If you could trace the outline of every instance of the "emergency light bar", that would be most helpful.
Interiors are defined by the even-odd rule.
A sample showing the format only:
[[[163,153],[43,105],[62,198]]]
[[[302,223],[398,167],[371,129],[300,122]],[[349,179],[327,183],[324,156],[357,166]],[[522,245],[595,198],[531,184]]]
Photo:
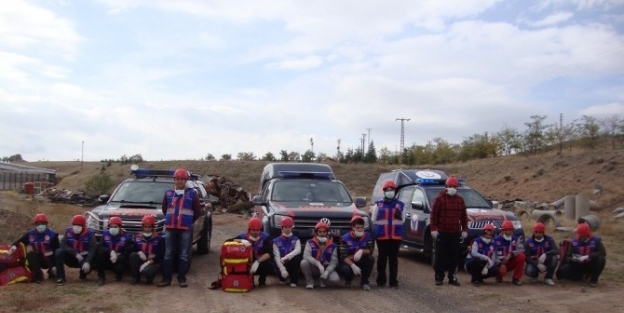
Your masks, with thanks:
[[[446,184],[446,180],[444,179],[431,179],[417,178],[415,182],[420,185],[444,185]],[[465,182],[465,180],[461,178],[457,180],[459,181],[458,182],[459,186],[463,186]]]
[[[153,169],[139,168],[134,164],[131,168],[131,174],[138,178],[149,177],[173,177],[175,170]],[[189,180],[197,180],[200,176],[196,174],[189,173]]]
[[[288,171],[279,171],[280,176],[284,178],[312,178],[329,179],[327,180],[335,179],[333,172],[310,172]]]

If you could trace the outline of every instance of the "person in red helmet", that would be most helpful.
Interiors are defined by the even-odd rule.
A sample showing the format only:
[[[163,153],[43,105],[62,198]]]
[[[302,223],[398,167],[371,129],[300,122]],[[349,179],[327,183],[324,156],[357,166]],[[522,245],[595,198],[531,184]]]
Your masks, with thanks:
[[[281,235],[273,239],[273,254],[276,266],[279,272],[278,275],[281,283],[286,284],[287,279],[290,278],[290,287],[297,287],[301,260],[302,260],[301,249],[301,244],[299,238],[291,233],[295,223],[291,217],[284,217],[281,222],[282,231]]]
[[[386,264],[389,263],[389,285],[393,288],[398,288],[398,254],[403,234],[404,212],[404,203],[395,198],[397,186],[393,181],[389,180],[383,183],[382,190],[384,194],[383,198],[376,201],[371,213],[372,221],[374,225],[374,236],[378,247],[377,276],[376,280],[377,286],[384,287],[387,281],[386,268]]]
[[[95,260],[95,264],[98,274],[97,286],[101,286],[105,284],[105,272],[107,269],[114,270],[116,281],[120,281],[123,274],[127,269],[129,255],[133,249],[132,244],[132,236],[122,229],[122,219],[116,216],[109,219],[108,224],[108,230],[103,231],[101,239],[96,252]]]
[[[545,273],[544,279],[544,283],[550,286],[555,285],[553,278],[558,262],[558,249],[553,238],[545,234],[546,227],[543,223],[538,222],[534,224],[531,237],[526,240],[525,244],[526,265],[525,270],[525,274],[531,278],[531,282],[535,283],[540,273]]]
[[[591,233],[589,225],[585,223],[577,225],[576,232],[576,238],[572,239],[566,253],[566,258],[567,262],[556,271],[557,279],[581,280],[587,274],[590,278],[590,287],[596,287],[599,278],[606,264],[606,249],[602,242],[600,237]]]
[[[161,268],[164,257],[164,238],[158,234],[155,228],[156,225],[154,215],[145,215],[141,221],[142,229],[141,233],[135,235],[132,246],[134,251],[130,253],[129,258],[130,271],[132,276],[131,285],[139,284],[142,276],[146,279],[146,284],[151,285],[156,275]]]
[[[491,224],[485,224],[482,235],[473,241],[468,254],[466,258],[464,267],[467,272],[471,274],[471,283],[475,286],[479,286],[484,283],[484,279],[497,276],[498,272],[498,268],[497,266],[498,260],[493,239],[495,232],[495,227]]]
[[[178,263],[177,280],[180,287],[188,287],[186,276],[189,268],[189,258],[191,254],[193,227],[194,222],[201,216],[201,209],[199,197],[197,190],[187,185],[189,174],[185,169],[179,168],[174,173],[174,188],[166,191],[163,198],[162,205],[162,211],[165,216],[165,251],[163,265],[163,278],[157,287],[165,287],[171,284],[173,273],[173,259],[177,251],[178,259]]]
[[[252,217],[248,223],[248,228],[247,232],[242,233],[235,237],[227,240],[229,241],[240,240],[247,247],[252,247],[253,251],[253,261],[250,272],[258,276],[258,286],[262,287],[266,286],[266,276],[273,271],[273,266],[271,263],[273,252],[273,246],[269,234],[263,231],[263,225],[261,220],[256,217]]]
[[[328,284],[337,285],[340,280],[338,273],[335,271],[338,264],[337,246],[329,236],[329,226],[324,222],[320,221],[314,227],[315,237],[307,241],[303,253],[303,259],[301,263],[301,270],[304,275],[306,282],[306,289],[314,289],[315,280],[319,279],[319,286],[323,288]]]
[[[31,273],[33,273],[35,282],[40,284],[44,278],[42,269],[48,269],[48,279],[54,279],[55,275],[54,258],[54,253],[59,247],[59,241],[58,234],[53,230],[48,227],[48,217],[44,214],[35,214],[33,222],[34,227],[28,231],[20,238],[13,243],[8,252],[10,255],[16,250],[20,243],[27,247],[29,251],[27,253],[26,258],[28,262],[28,267]]]
[[[517,236],[513,234],[514,230],[514,226],[513,222],[509,220],[504,220],[501,226],[501,232],[494,240],[499,261],[499,269],[497,277],[497,282],[501,283],[508,272],[513,270],[512,284],[518,286],[522,285],[521,280],[525,264],[526,257],[524,251],[524,246]]]
[[[445,183],[446,188],[439,193],[434,200],[429,218],[430,224],[431,237],[434,241],[435,249],[434,267],[435,277],[435,284],[441,287],[445,274],[445,270],[448,270],[448,283],[455,286],[460,286],[456,276],[457,267],[459,262],[460,252],[460,245],[462,238],[467,238],[468,220],[465,202],[462,197],[458,195],[459,180],[454,176],[449,176]]]
[[[341,263],[340,270],[343,274],[345,278],[345,286],[349,288],[352,287],[352,282],[355,276],[360,276],[360,288],[365,291],[370,291],[369,280],[374,264],[374,258],[372,254],[373,249],[370,234],[365,231],[365,221],[363,217],[359,216],[354,216],[350,221],[351,231],[341,237],[341,242],[339,251]]]
[[[64,265],[74,268],[80,268],[79,278],[84,281],[91,270],[91,265],[93,263],[97,247],[97,243],[94,232],[86,227],[86,218],[82,215],[76,215],[71,220],[72,226],[65,229],[64,236],[60,242],[60,246],[55,252],[55,256],[56,272],[57,276],[56,285],[59,286],[66,284],[65,270]]]

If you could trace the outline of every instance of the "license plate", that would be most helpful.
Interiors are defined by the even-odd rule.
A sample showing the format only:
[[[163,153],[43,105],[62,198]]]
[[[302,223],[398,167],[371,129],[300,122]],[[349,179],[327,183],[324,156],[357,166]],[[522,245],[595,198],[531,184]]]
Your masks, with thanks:
[[[330,229],[330,233],[329,235],[333,237],[334,236],[341,236],[340,229]],[[314,236],[315,235],[314,230],[315,229],[310,229],[309,234],[310,236]]]

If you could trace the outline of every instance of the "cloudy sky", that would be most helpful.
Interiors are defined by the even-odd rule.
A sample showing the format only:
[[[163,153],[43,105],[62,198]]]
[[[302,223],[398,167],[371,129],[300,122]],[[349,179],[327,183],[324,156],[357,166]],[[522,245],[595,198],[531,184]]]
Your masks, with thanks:
[[[392,0],[320,0],[316,1],[284,0],[227,1],[223,0],[45,0],[35,1],[1,0],[0,23],[0,157],[20,153],[25,160],[80,160],[84,144],[85,162],[141,154],[145,160],[199,159],[210,153],[216,157],[250,151],[260,157],[269,152],[278,155],[281,150],[306,152],[313,138],[314,152],[335,155],[338,139],[342,150],[359,147],[363,133],[378,147],[395,151],[400,144],[400,117],[405,119],[405,145],[424,144],[437,136],[457,144],[470,135],[497,132],[506,125],[523,131],[531,115],[547,115],[547,122],[557,122],[561,112],[566,122],[584,115],[600,116],[624,115],[624,0]]]

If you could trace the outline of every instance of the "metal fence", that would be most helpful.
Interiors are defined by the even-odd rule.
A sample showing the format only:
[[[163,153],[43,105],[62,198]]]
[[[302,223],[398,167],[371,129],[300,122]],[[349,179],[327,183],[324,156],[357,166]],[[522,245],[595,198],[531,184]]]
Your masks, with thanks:
[[[0,190],[20,190],[24,188],[24,184],[28,182],[33,182],[35,189],[35,194],[39,193],[50,185],[53,185],[55,181],[55,174],[43,173],[35,173],[13,172],[0,172]]]

